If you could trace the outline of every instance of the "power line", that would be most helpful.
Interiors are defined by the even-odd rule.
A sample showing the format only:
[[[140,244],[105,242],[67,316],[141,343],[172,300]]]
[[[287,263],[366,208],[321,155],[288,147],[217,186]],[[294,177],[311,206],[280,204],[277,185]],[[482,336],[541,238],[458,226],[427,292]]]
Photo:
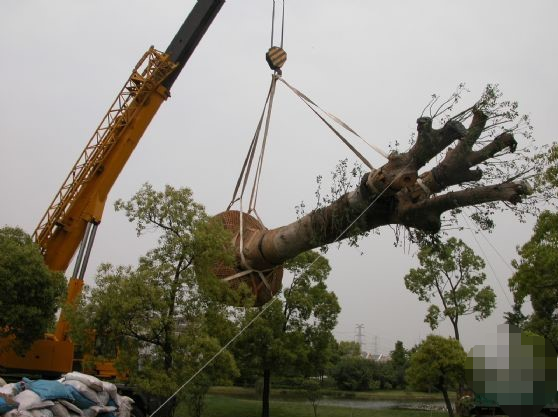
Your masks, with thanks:
[[[486,262],[489,266],[495,279],[498,284],[508,303],[510,307],[514,307],[513,306],[509,298],[507,293],[504,288],[499,279],[495,269],[489,259],[484,249],[477,238],[466,216],[462,214],[463,218],[467,224],[473,238],[477,244],[483,255]]]
[[[361,352],[365,351],[364,350],[364,335],[362,331],[364,328],[364,324],[358,324],[356,325],[357,331],[357,335],[356,335]]]

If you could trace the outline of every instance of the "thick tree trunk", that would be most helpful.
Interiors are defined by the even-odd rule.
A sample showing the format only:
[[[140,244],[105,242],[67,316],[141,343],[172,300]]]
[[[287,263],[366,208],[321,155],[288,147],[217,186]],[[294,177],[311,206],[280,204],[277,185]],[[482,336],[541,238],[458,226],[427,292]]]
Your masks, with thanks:
[[[460,338],[458,326],[457,320],[453,321],[452,322],[452,323],[454,330],[455,339],[458,341],[460,340]]]
[[[271,374],[270,369],[264,369],[263,387],[262,394],[262,417],[269,417],[270,413],[269,407],[270,393],[270,376]]]
[[[168,301],[167,316],[164,323],[163,334],[164,339],[162,348],[164,353],[164,367],[167,372],[171,370],[173,366],[173,349],[172,336],[174,332],[174,325],[177,293],[180,285],[180,275],[183,270],[183,266],[185,262],[185,258],[181,257],[175,268],[175,271],[171,287],[170,296]]]
[[[417,141],[407,153],[390,155],[388,162],[379,169],[364,175],[358,188],[344,195],[329,206],[315,210],[293,223],[275,229],[257,231],[244,246],[245,267],[261,270],[278,265],[302,252],[385,225],[397,224],[429,232],[437,232],[441,226],[441,215],[445,212],[456,208],[497,201],[504,201],[515,204],[531,191],[526,183],[504,182],[495,185],[473,186],[442,194],[449,187],[480,180],[483,174],[480,169],[472,169],[506,148],[515,149],[516,143],[512,134],[504,133],[495,137],[490,143],[475,151],[472,146],[480,138],[488,117],[476,110],[470,128],[465,128],[460,122],[450,121],[441,129],[433,129],[431,118],[421,118],[417,120],[418,130]],[[419,175],[419,171],[434,157],[456,141],[455,147],[448,149],[443,160],[434,168]]]
[[[169,372],[172,370],[173,366],[173,354],[172,356],[173,350],[172,343],[170,340],[170,335],[166,335],[162,346],[164,358],[164,365],[165,371]]]
[[[448,412],[449,417],[454,417],[454,414],[452,404],[450,399],[446,388],[442,387],[441,390],[443,394],[444,399]]]

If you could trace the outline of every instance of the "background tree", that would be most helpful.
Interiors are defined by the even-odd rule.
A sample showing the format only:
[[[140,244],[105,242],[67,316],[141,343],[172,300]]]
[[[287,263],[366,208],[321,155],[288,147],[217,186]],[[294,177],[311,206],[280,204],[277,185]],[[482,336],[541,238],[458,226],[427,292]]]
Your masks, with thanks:
[[[344,390],[348,390],[353,391],[357,390],[362,391],[371,389],[371,384],[374,378],[376,367],[374,362],[366,358],[353,356],[345,356],[335,365],[332,371],[332,377],[335,381],[338,388]]]
[[[253,376],[256,372],[263,377],[262,408],[262,416],[269,416],[269,401],[271,378],[272,374],[295,377],[321,376],[324,372],[332,356],[331,342],[333,338],[331,333],[337,322],[337,316],[340,310],[336,295],[328,290],[325,281],[330,271],[330,267],[327,259],[315,252],[306,252],[287,262],[286,269],[292,272],[294,277],[291,286],[285,289],[281,298],[274,301],[240,338],[233,348],[244,378],[248,379],[246,373]],[[244,322],[247,323],[260,313],[260,309],[247,309]]]
[[[138,236],[148,231],[159,233],[158,245],[140,259],[138,267],[115,267],[104,264],[98,271],[95,288],[90,289],[74,317],[74,333],[78,338],[85,328],[94,329],[102,347],[109,348],[109,355],[117,345],[120,353],[117,363],[118,368],[130,372],[131,381],[150,392],[167,395],[180,383],[187,379],[209,359],[236,330],[229,320],[228,308],[215,301],[215,295],[237,297],[225,285],[216,280],[212,273],[212,267],[217,261],[225,262],[232,257],[225,249],[230,238],[220,224],[210,221],[202,206],[193,201],[191,191],[185,188],[177,189],[168,186],[162,191],[156,191],[146,183],[128,202],[118,200],[115,205],[117,211],[123,210],[130,221],[135,223]],[[237,369],[232,354],[225,352],[204,373],[204,380],[195,380],[191,392],[198,396],[206,391],[211,383],[224,383],[236,375]]]
[[[396,388],[394,368],[391,359],[387,361],[371,361],[374,363],[371,387],[373,389],[388,390]]]
[[[521,257],[519,261],[513,261],[513,265],[516,270],[515,274],[509,279],[509,286],[514,296],[516,317],[521,315],[521,307],[529,297],[534,312],[516,323],[526,330],[530,330],[543,336],[553,344],[554,348],[558,351],[558,213],[543,212],[537,221],[532,238],[517,251]]]
[[[405,377],[405,373],[409,365],[409,354],[402,344],[404,343],[398,340],[395,344],[394,349],[391,353],[391,359],[389,363],[392,368],[393,372],[392,377],[392,382],[393,388],[403,389],[406,385]]]
[[[465,361],[467,356],[458,340],[434,335],[429,335],[418,347],[416,351],[410,358],[410,364],[406,376],[409,384],[413,386],[415,389],[426,390],[433,387],[442,392],[450,417],[454,416],[452,404],[449,398],[448,391],[457,387],[464,377],[464,371]]]
[[[322,397],[321,389],[319,381],[314,380],[310,379],[305,382],[303,387],[307,398],[313,407],[314,417],[318,417],[318,409],[319,403]]]
[[[404,278],[406,288],[418,296],[419,300],[429,302],[436,297],[440,299],[441,307],[436,304],[430,304],[425,320],[433,330],[437,328],[441,320],[448,318],[454,328],[455,339],[459,340],[459,330],[458,326],[460,317],[474,313],[477,320],[482,320],[489,316],[495,308],[495,295],[493,290],[488,286],[480,288],[487,276],[482,272],[485,266],[484,261],[479,257],[462,241],[451,237],[447,242],[440,241],[432,243],[423,243],[420,248],[418,256],[421,267],[412,269]]]
[[[361,347],[359,343],[355,341],[340,341],[338,344],[338,353],[340,357],[349,356],[356,356],[360,357],[361,355]]]
[[[284,302],[283,313],[285,320],[283,328],[285,332],[290,331],[299,331],[304,334],[305,342],[309,348],[305,370],[306,376],[315,376],[323,378],[326,369],[330,366],[334,355],[333,348],[336,342],[332,332],[337,323],[337,318],[341,310],[336,295],[327,288],[326,280],[331,270],[328,260],[323,256],[316,252],[309,251],[301,254],[285,264],[286,269],[292,273],[293,279],[289,288],[284,291]]]
[[[312,347],[308,354],[308,375],[319,378],[320,383],[324,383],[324,379],[329,373],[338,359],[337,342],[333,334],[329,331],[323,331],[323,329],[318,328],[316,329],[309,329],[307,332],[307,339]]]
[[[0,232],[0,338],[15,337],[14,341],[1,347],[10,348],[22,353],[29,348],[34,341],[43,337],[43,335],[54,322],[56,312],[60,306],[66,294],[66,281],[63,274],[50,271],[44,263],[39,247],[34,243],[29,235],[19,228],[3,227]]]
[[[509,286],[514,296],[514,302],[513,311],[506,313],[507,319],[510,323],[544,336],[553,344],[554,348],[558,351],[558,264],[556,260],[558,253],[558,213],[550,211],[544,211],[538,219],[531,239],[518,252],[522,259],[512,262],[517,271],[509,280]],[[540,168],[535,183],[537,189],[555,194],[558,187],[558,144],[554,143],[548,151],[539,155],[534,158]],[[521,307],[529,297],[534,312],[526,317],[522,312]]]

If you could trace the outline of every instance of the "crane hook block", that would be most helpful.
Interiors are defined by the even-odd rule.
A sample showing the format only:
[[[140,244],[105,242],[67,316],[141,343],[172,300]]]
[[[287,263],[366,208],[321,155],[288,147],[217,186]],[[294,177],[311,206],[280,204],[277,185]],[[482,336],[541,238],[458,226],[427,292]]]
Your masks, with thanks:
[[[266,54],[266,60],[272,70],[279,71],[286,61],[287,59],[287,54],[282,48],[278,47],[271,47]]]

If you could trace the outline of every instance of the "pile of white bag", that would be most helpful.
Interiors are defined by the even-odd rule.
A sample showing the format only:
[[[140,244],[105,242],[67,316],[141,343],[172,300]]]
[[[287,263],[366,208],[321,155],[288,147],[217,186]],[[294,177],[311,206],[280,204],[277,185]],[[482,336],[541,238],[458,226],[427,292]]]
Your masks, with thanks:
[[[6,384],[0,388],[0,410],[8,411],[0,415],[4,417],[130,417],[133,402],[131,398],[119,395],[115,385],[106,381],[102,381],[95,377],[77,372],[70,372],[58,381],[38,380],[33,381],[25,378],[18,383]]]

